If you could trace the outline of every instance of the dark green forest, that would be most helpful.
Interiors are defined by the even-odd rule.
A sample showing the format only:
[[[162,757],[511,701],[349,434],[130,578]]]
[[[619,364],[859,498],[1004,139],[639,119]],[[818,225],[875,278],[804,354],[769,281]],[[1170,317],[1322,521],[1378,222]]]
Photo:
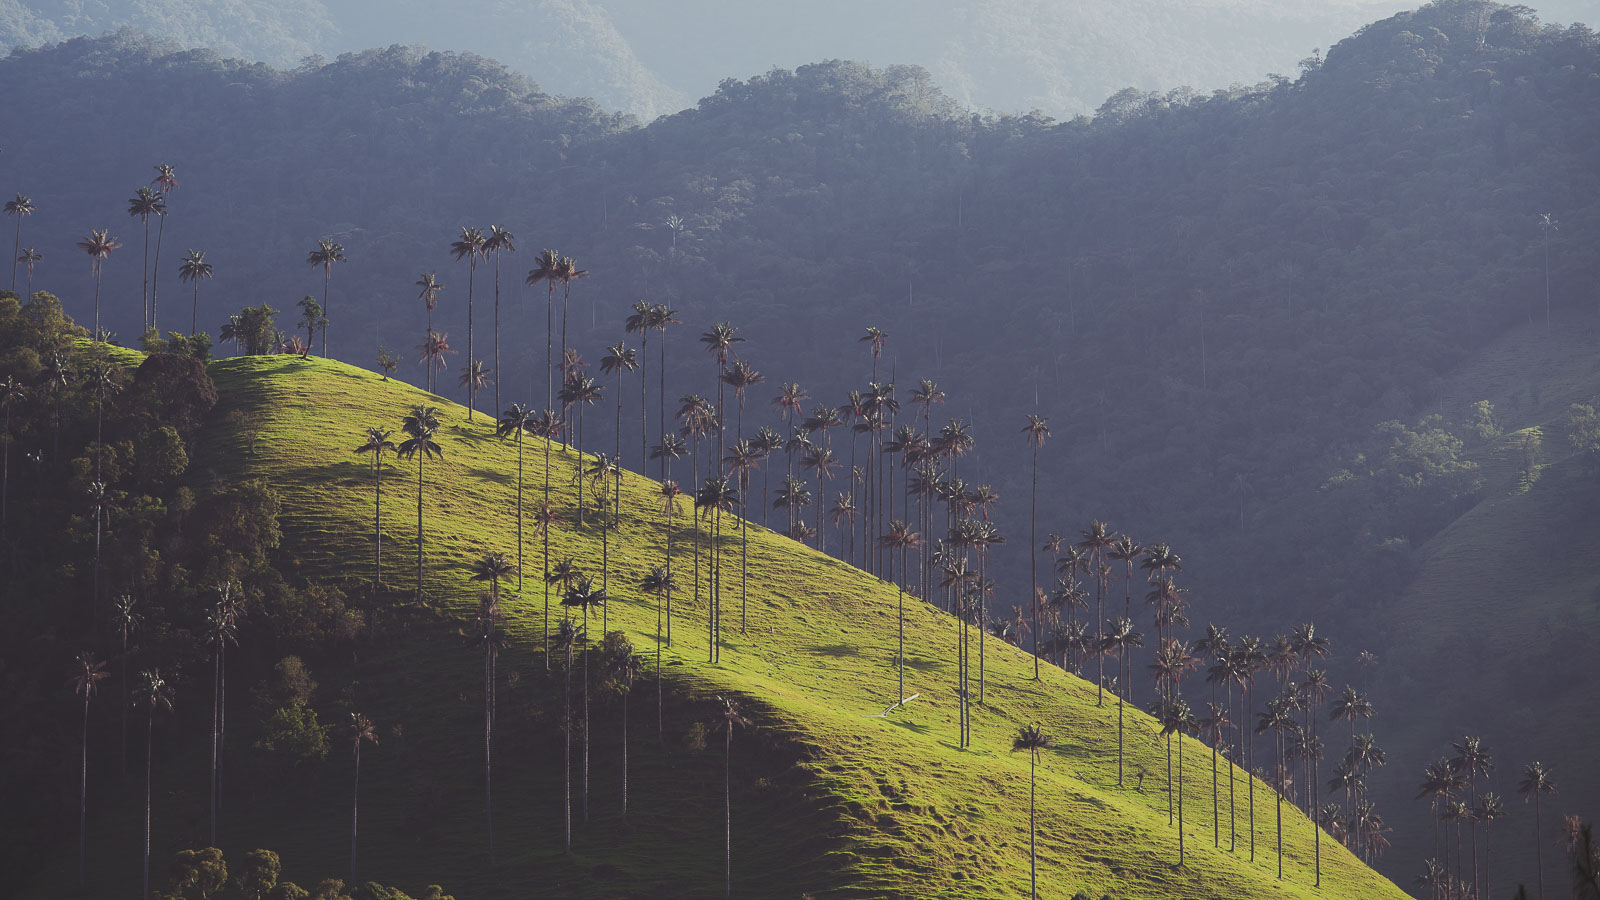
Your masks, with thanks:
[[[78,238],[109,227],[124,247],[104,263],[102,319],[124,345],[137,346],[141,229],[124,202],[160,162],[175,166],[182,184],[168,196],[159,327],[188,331],[191,287],[177,281],[178,254],[202,248],[217,271],[198,291],[199,328],[215,335],[240,308],[265,303],[284,311],[323,287],[323,270],[304,261],[319,238],[337,239],[349,258],[332,270],[327,310],[330,355],[372,367],[382,346],[402,357],[397,376],[421,384],[425,311],[413,282],[431,270],[447,285],[432,316],[459,352],[442,383],[453,387],[467,348],[466,265],[450,259],[450,243],[463,226],[507,225],[518,240],[500,260],[502,371],[493,373],[505,401],[540,400],[545,290],[522,286],[539,248],[557,246],[591,272],[572,292],[572,342],[595,367],[636,300],[669,303],[693,332],[725,319],[747,340],[739,351],[767,376],[745,414],[776,425],[767,397],[797,378],[816,402],[841,403],[870,379],[874,359],[857,337],[870,325],[890,335],[879,365],[906,398],[919,379],[934,379],[950,398],[935,419],[966,418],[980,438],[962,475],[1000,495],[993,517],[1012,542],[1027,541],[1026,414],[1047,415],[1055,438],[1041,468],[1041,527],[1075,535],[1091,518],[1181,552],[1197,619],[1247,620],[1267,633],[1311,617],[1347,651],[1400,652],[1369,627],[1414,575],[1413,552],[1473,502],[1482,484],[1466,454],[1480,421],[1424,418],[1449,373],[1511,326],[1550,319],[1560,328],[1600,329],[1600,40],[1586,26],[1544,27],[1527,8],[1447,0],[1370,25],[1281,78],[1217,91],[1120,92],[1080,119],[978,115],[949,101],[923,70],[831,61],[724,84],[695,108],[650,124],[540,92],[535,82],[483,58],[391,47],[287,71],[164,46],[129,34],[17,52],[0,62],[0,88],[15,101],[0,138],[0,189],[28,194],[39,209],[20,223],[20,245],[43,253],[31,277],[87,323],[95,284]],[[713,391],[713,362],[685,333],[668,336],[668,394]],[[481,263],[476,274],[476,357],[487,359],[492,272]],[[1027,601],[1027,571],[995,572],[997,613]],[[151,536],[190,527],[170,510],[152,510]],[[236,484],[193,499],[197,513],[244,490]],[[158,440],[131,423],[132,442]]]

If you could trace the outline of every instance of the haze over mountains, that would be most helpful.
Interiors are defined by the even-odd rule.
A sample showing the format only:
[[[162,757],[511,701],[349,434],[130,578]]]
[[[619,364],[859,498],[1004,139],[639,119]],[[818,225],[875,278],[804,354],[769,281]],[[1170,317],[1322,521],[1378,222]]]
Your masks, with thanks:
[[[1165,89],[1186,85],[1204,91],[1239,83],[1255,83],[1270,73],[1296,74],[1298,61],[1369,22],[1412,6],[1400,0],[1142,0],[1062,3],[1051,0],[816,0],[800,3],[689,0],[672,4],[643,0],[262,0],[0,0],[0,48],[38,44],[130,26],[188,46],[292,68],[313,53],[325,56],[397,43],[482,54],[526,73],[552,94],[587,97],[645,120],[691,106],[721,81],[832,58],[924,66],[950,97],[969,107],[1021,113],[1035,108],[1058,118],[1091,111],[1120,88]],[[1553,0],[1538,7],[1547,22],[1597,21],[1598,0]]]

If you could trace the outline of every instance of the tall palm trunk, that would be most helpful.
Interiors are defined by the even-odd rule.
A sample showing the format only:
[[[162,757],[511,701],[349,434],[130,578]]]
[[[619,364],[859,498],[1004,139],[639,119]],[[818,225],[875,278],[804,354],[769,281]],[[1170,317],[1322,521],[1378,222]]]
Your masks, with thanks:
[[[1185,856],[1185,837],[1183,799],[1183,748],[1182,733],[1173,736],[1178,748],[1177,817],[1180,855],[1179,862],[1180,868],[1183,864]]]
[[[1212,765],[1213,813],[1214,847],[1220,849],[1220,808],[1218,802],[1218,761],[1217,744],[1220,739],[1220,732],[1213,732],[1212,751]]]
[[[144,329],[153,328],[150,304],[149,254],[148,216],[142,216],[143,235],[143,253],[142,296]]]
[[[626,821],[629,794],[628,787],[628,716],[629,696],[631,692],[631,681],[623,686],[621,758],[622,780],[622,793],[621,816]],[[631,679],[631,675],[625,674],[625,679]]]
[[[977,601],[978,607],[978,639],[979,655],[978,704],[985,704],[985,684],[986,680],[985,665],[985,637],[987,629],[987,599],[985,595],[987,548],[982,546],[979,550],[979,571]]]
[[[640,416],[641,420],[641,462],[638,471],[641,475],[647,475],[648,447],[647,383],[648,377],[648,328],[643,328],[641,332],[640,374],[641,390]]]
[[[661,663],[663,644],[663,631],[662,627],[664,607],[663,600],[663,590],[657,590],[657,645],[655,657],[657,700],[658,736],[664,745],[664,728],[663,695],[661,671]]]
[[[5,539],[8,517],[9,477],[9,451],[12,439],[11,434],[11,407],[8,403],[5,410],[5,422],[3,440],[3,447],[0,447],[0,543]]]
[[[14,247],[12,256],[11,291],[15,294],[16,276],[17,268],[20,257],[20,230],[23,216],[18,213],[14,236]],[[30,261],[29,266],[31,280],[31,270],[32,264]],[[31,297],[31,281],[29,293]]]
[[[550,668],[549,652],[550,582],[549,496],[550,490],[550,447],[551,437],[547,434],[544,439],[544,479],[540,529],[542,534],[542,562],[544,590],[543,637],[544,660],[546,671]]]
[[[218,794],[219,724],[221,701],[221,646],[222,640],[219,635],[214,653],[213,696],[213,715],[211,728],[210,807],[210,846],[218,846],[217,835]]]
[[[518,552],[517,561],[517,582],[519,595],[523,588],[524,545],[523,518],[523,503],[524,463],[522,434],[524,429],[519,425],[516,432],[517,470],[516,503],[517,537]]]
[[[87,732],[90,697],[86,689],[82,718],[82,748],[80,770],[80,814],[79,818],[80,832],[79,863],[78,881],[81,889],[85,884],[86,862],[86,807],[87,785]]]
[[[490,866],[494,865],[494,846],[492,804],[492,737],[494,714],[494,690],[495,686],[493,664],[493,620],[491,614],[487,620],[485,640],[484,675],[485,681],[484,692],[484,752],[485,774],[485,811],[487,844]],[[491,589],[492,602],[497,608],[496,590]],[[498,578],[493,584],[498,584]]]
[[[1037,558],[1038,552],[1036,535],[1037,517],[1037,479],[1038,445],[1035,443],[1032,452],[1031,477],[1030,533],[1029,553],[1032,585],[1030,596],[1032,605],[1032,615],[1031,619],[1034,672],[1034,680],[1038,680],[1040,676],[1039,645],[1039,596],[1037,572]],[[1122,780],[1121,771],[1121,709],[1119,705],[1119,786]]]
[[[153,705],[148,709],[147,720],[146,788],[145,796],[143,882],[143,900],[149,900],[151,837],[151,793],[153,738],[153,723],[154,709]]]
[[[732,898],[731,880],[731,745],[732,725],[729,724],[725,733],[725,897]]]
[[[374,568],[374,596],[375,600],[381,584],[381,492],[382,466],[382,451],[375,451],[375,471],[376,477],[375,500],[375,545]]]
[[[164,232],[165,214],[159,215],[158,234],[151,277],[150,291],[151,327],[159,332],[157,322],[159,282],[159,260]],[[326,336],[324,332],[324,357],[326,354]]]
[[[671,627],[672,605],[671,587],[672,561],[673,519],[676,507],[676,499],[669,500],[667,512],[666,531],[666,572],[668,580],[665,592],[665,640],[667,646],[671,646]],[[658,695],[659,693],[659,678],[658,680]]]
[[[351,873],[350,880],[352,884],[356,884],[359,805],[360,754],[360,742],[359,737],[355,742],[354,752],[355,766],[352,799]]]
[[[468,353],[467,362],[469,374],[467,381],[469,396],[469,422],[473,421],[473,416],[475,412],[475,399],[477,380],[472,375],[472,366],[477,360],[474,349],[474,283],[476,260],[475,253],[469,262],[468,317]],[[324,344],[326,340],[326,329],[324,329]],[[324,355],[326,355],[326,349],[324,345]]]
[[[191,336],[198,333],[197,325],[198,313],[198,297],[199,279],[196,277],[193,290],[192,320],[191,325]]]
[[[1038,896],[1037,884],[1036,819],[1036,779],[1037,749],[1030,749],[1030,826],[1029,830],[1030,842],[1030,900],[1037,900]]]
[[[502,409],[500,398],[500,383],[501,377],[499,343],[500,272],[500,254],[497,249],[495,253],[494,270],[493,336],[492,344],[493,348],[493,371],[495,375],[493,396],[494,400],[493,412]]]
[[[582,771],[583,778],[581,795],[583,820],[587,825],[589,818],[590,730],[589,705],[589,669],[590,649],[592,642],[588,640],[589,631],[588,604],[583,606],[584,614],[584,632],[585,642],[583,656],[583,686],[582,704],[583,722]]]
[[[1100,553],[1098,549],[1090,555],[1091,563],[1096,569],[1096,586],[1097,644],[1103,642],[1104,634],[1103,596],[1105,587],[1105,577],[1100,571]],[[1098,676],[1097,681],[1097,706],[1103,705],[1104,680],[1104,653],[1097,653]]]
[[[571,696],[572,647],[569,642],[566,651],[564,702],[564,772],[565,778],[564,803],[565,851],[570,854],[572,847],[572,791],[571,736],[572,725]]]
[[[1278,880],[1282,879],[1283,856],[1282,833],[1282,808],[1285,772],[1283,759],[1284,755],[1284,740],[1280,730],[1277,738],[1278,750],[1277,783],[1275,791],[1276,821],[1276,844],[1278,875]]]
[[[419,605],[423,600],[423,567],[424,545],[423,516],[423,492],[424,464],[426,453],[425,449],[418,453],[417,528],[417,601]]]
[[[546,361],[546,398],[545,409],[551,409],[554,396],[552,391],[553,365],[551,354],[553,331],[553,281],[547,282],[548,286],[547,295],[547,322]]]

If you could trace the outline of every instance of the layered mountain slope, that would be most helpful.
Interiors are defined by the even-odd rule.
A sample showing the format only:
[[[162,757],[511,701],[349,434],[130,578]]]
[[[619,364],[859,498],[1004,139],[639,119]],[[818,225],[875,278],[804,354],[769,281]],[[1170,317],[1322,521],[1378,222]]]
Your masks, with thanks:
[[[474,612],[483,585],[467,581],[470,561],[491,550],[515,555],[516,444],[495,438],[490,420],[413,388],[334,361],[250,356],[212,365],[222,400],[205,430],[195,471],[226,479],[265,477],[282,496],[285,568],[361,589],[372,568],[373,477],[369,465],[350,451],[367,425],[395,427],[413,402],[441,405],[443,458],[424,470],[427,613],[407,610],[415,563],[416,465],[390,461],[385,482],[383,567],[407,626],[339,671],[322,673],[384,727],[403,723],[403,734],[363,754],[362,867],[398,884],[441,881],[462,897],[518,897],[557,886],[564,897],[713,896],[721,889],[720,737],[704,753],[685,748],[682,736],[708,717],[710,694],[738,696],[756,724],[733,738],[734,886],[739,897],[1022,897],[1028,886],[1028,757],[1009,750],[1018,726],[1037,721],[1055,740],[1038,769],[1039,859],[1043,897],[1282,897],[1401,898],[1403,894],[1330,840],[1321,840],[1322,890],[1314,889],[1314,829],[1286,803],[1284,877],[1277,880],[1271,792],[1255,784],[1255,862],[1250,861],[1248,781],[1235,780],[1237,849],[1230,853],[1226,771],[1222,772],[1221,849],[1213,847],[1210,749],[1183,738],[1186,862],[1178,867],[1178,832],[1167,824],[1163,755],[1150,717],[1127,710],[1128,772],[1146,771],[1142,791],[1116,787],[1117,705],[1097,706],[1093,687],[1048,665],[1035,682],[1029,656],[992,638],[986,645],[985,703],[975,707],[974,748],[957,750],[953,618],[906,597],[906,691],[918,697],[887,717],[874,716],[895,700],[896,594],[893,586],[754,525],[748,530],[748,620],[740,598],[738,532],[724,523],[723,643],[720,663],[707,663],[706,599],[694,597],[686,515],[676,518],[673,642],[661,655],[669,693],[660,737],[652,707],[657,604],[635,586],[664,558],[664,519],[657,483],[629,473],[622,480],[619,529],[609,538],[611,605],[589,625],[625,630],[649,664],[631,699],[631,809],[620,819],[618,705],[596,700],[589,822],[578,808],[574,855],[561,855],[560,661],[545,675],[543,586],[534,576],[508,601],[510,645],[501,659],[503,719],[497,746],[496,863],[490,867],[484,839],[481,721],[482,656],[455,634]],[[349,788],[339,765],[311,788],[247,788],[224,823],[225,845],[273,846],[310,871],[342,870]],[[552,554],[599,578],[603,551],[593,512],[576,526],[575,455],[558,447],[551,453],[553,505],[565,521],[551,531]],[[543,480],[544,443],[524,440],[525,504],[537,501]],[[162,771],[167,790],[202,778],[203,764]],[[237,409],[256,425],[254,451],[228,416]],[[98,826],[103,841],[127,843],[115,815]],[[540,572],[540,546],[529,531],[526,571]]]

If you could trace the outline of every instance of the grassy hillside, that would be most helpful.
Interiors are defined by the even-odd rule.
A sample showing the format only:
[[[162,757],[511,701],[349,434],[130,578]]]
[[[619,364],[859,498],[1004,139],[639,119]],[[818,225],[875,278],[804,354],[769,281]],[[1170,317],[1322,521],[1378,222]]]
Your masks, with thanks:
[[[696,752],[682,738],[715,693],[735,693],[754,714],[755,728],[734,737],[735,892],[745,897],[1026,897],[1028,759],[1008,751],[1018,725],[1038,721],[1056,740],[1039,767],[1041,895],[1134,898],[1221,897],[1397,898],[1404,895],[1330,840],[1322,841],[1324,888],[1312,888],[1312,827],[1285,803],[1286,873],[1275,880],[1272,803],[1257,785],[1257,861],[1249,862],[1245,781],[1239,780],[1238,852],[1229,853],[1225,802],[1221,851],[1211,846],[1210,753],[1201,743],[1184,740],[1188,862],[1177,869],[1177,832],[1166,823],[1162,756],[1150,717],[1129,711],[1129,767],[1149,770],[1142,793],[1115,787],[1116,706],[1096,707],[1092,686],[1050,668],[1035,682],[1025,653],[990,640],[986,704],[975,709],[974,750],[957,750],[952,619],[917,601],[907,602],[908,690],[921,696],[887,719],[871,717],[894,700],[895,589],[761,528],[750,528],[748,627],[741,633],[736,553],[730,552],[722,662],[706,663],[706,604],[680,592],[664,666],[670,686],[665,734],[657,738],[650,677],[635,688],[631,710],[632,809],[619,819],[617,702],[595,702],[591,821],[577,827],[573,857],[560,854],[560,669],[547,676],[540,653],[544,594],[536,577],[509,603],[511,646],[502,660],[502,723],[497,744],[496,865],[491,869],[483,840],[481,655],[453,631],[469,617],[482,586],[467,580],[469,561],[490,550],[514,554],[514,445],[495,439],[486,416],[469,425],[464,409],[339,362],[256,356],[213,364],[221,398],[194,469],[227,479],[264,474],[283,495],[286,568],[359,585],[371,567],[371,472],[351,450],[365,425],[396,426],[410,403],[432,401],[444,407],[443,462],[428,464],[426,486],[428,615],[320,678],[378,721],[383,743],[363,753],[362,872],[409,888],[437,880],[462,897],[517,897],[558,892],[571,897],[717,896],[721,877],[721,739]],[[346,871],[348,848],[348,749],[342,741],[323,769],[292,786],[238,786],[224,816],[224,847],[274,846],[297,880]],[[662,556],[662,518],[655,482],[629,474],[623,482],[620,535],[613,540],[610,618],[653,663],[656,606],[634,586]],[[415,535],[415,464],[392,464],[385,482],[385,572],[402,599],[409,594]],[[553,532],[552,551],[599,575],[600,532],[573,528],[572,454],[553,453],[556,502],[569,522]],[[102,816],[94,840],[131,864],[100,868],[107,885],[137,870],[137,809]],[[170,762],[158,780],[158,797],[205,790],[199,753],[190,765]],[[259,418],[254,457],[227,418],[237,408]],[[543,442],[526,442],[529,497],[537,498]],[[157,802],[158,847],[182,826]],[[539,571],[538,543],[529,539],[527,569]],[[690,557],[680,552],[676,571],[687,588]]]
[[[1437,701],[1400,721],[1379,717],[1376,726],[1392,755],[1406,763],[1380,783],[1398,797],[1419,780],[1420,768],[1465,734],[1482,734],[1497,756],[1496,791],[1512,799],[1522,766],[1536,759],[1555,766],[1559,792],[1547,815],[1593,809],[1600,800],[1600,780],[1589,763],[1600,740],[1600,725],[1592,716],[1596,695],[1587,679],[1573,677],[1572,661],[1588,658],[1600,631],[1600,568],[1594,566],[1600,544],[1599,490],[1573,457],[1561,421],[1569,405],[1600,397],[1600,364],[1594,351],[1597,329],[1592,310],[1564,318],[1548,334],[1543,321],[1511,331],[1459,368],[1441,387],[1436,409],[1451,420],[1463,421],[1472,402],[1490,400],[1505,434],[1473,451],[1486,479],[1480,502],[1421,548],[1421,569],[1403,596],[1382,613],[1384,631],[1395,637],[1375,689],[1391,709],[1405,697],[1430,696]],[[1502,872],[1531,882],[1534,869],[1531,811],[1515,801],[1497,854]],[[1396,840],[1395,857],[1418,860],[1429,851],[1421,819],[1405,841]],[[1530,442],[1540,447],[1528,467]]]

